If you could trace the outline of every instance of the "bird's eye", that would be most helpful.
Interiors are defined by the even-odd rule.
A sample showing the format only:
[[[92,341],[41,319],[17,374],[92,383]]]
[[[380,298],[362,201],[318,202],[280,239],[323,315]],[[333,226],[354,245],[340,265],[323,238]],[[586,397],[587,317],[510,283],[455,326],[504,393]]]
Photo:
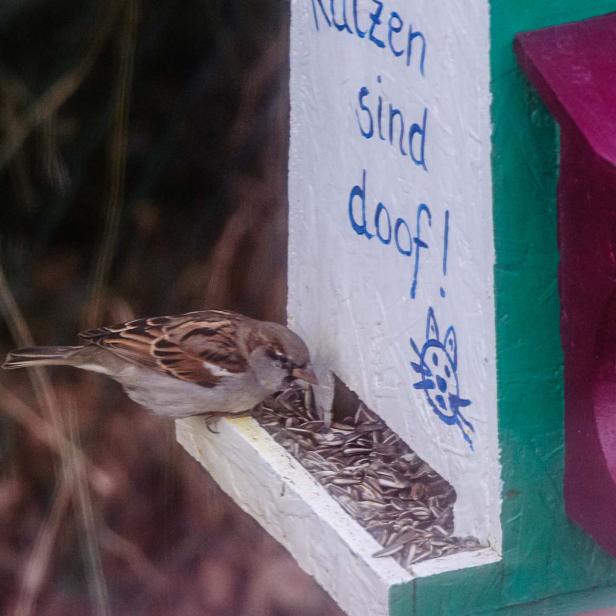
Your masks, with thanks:
[[[277,350],[272,350],[267,352],[267,354],[274,362],[277,367],[286,369],[290,367],[291,363],[288,357],[287,357],[281,352]]]

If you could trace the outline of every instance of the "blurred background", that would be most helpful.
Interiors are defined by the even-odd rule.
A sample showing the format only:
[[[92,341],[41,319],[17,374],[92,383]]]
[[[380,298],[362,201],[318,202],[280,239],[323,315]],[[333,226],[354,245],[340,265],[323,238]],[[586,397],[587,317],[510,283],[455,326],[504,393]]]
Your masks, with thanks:
[[[208,308],[232,308],[258,318],[285,321],[286,285],[286,183],[288,132],[288,3],[280,0],[53,0],[1,0],[0,17],[0,352],[26,344],[72,344],[79,330],[132,318]],[[223,494],[206,474],[175,442],[173,423],[150,416],[131,402],[115,383],[95,375],[64,369],[0,373],[0,614],[15,615],[340,616],[339,610],[278,544]]]

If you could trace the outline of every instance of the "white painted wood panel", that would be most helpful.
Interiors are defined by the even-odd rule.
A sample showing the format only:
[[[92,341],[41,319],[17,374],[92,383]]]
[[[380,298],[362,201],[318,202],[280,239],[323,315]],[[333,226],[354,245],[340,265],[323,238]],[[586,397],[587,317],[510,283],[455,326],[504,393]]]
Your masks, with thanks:
[[[289,287],[289,324],[305,337],[320,361],[326,363],[420,455],[454,486],[459,496],[455,511],[456,533],[473,535],[500,550],[500,478],[497,437],[493,270],[494,261],[490,154],[489,9],[487,0],[461,2],[353,0],[296,0],[292,1],[291,54],[291,101]]]

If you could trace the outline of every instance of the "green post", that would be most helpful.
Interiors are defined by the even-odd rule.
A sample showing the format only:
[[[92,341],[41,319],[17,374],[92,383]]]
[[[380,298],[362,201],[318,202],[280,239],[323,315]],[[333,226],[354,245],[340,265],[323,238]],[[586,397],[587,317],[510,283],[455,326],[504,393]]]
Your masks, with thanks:
[[[499,433],[503,483],[502,503],[503,559],[499,563],[418,579],[390,591],[391,616],[462,616],[474,614],[567,615],[616,605],[616,560],[601,550],[589,536],[570,522],[565,514],[563,499],[563,421],[562,356],[559,327],[558,258],[556,235],[556,191],[559,141],[557,127],[523,75],[515,59],[512,44],[517,33],[600,15],[616,8],[614,1],[552,0],[541,2],[525,0],[492,0],[491,5],[491,53],[493,198],[496,259],[495,271]]]

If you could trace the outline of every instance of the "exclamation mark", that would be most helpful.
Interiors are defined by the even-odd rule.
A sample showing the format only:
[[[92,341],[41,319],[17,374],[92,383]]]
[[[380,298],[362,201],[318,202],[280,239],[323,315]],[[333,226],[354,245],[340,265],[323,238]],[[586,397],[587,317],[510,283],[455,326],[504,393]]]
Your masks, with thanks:
[[[443,275],[446,276],[447,274],[448,245],[449,233],[449,210],[445,210],[445,220],[444,241],[443,260],[442,265]],[[446,294],[445,290],[442,286],[440,289],[440,295],[444,298]]]

